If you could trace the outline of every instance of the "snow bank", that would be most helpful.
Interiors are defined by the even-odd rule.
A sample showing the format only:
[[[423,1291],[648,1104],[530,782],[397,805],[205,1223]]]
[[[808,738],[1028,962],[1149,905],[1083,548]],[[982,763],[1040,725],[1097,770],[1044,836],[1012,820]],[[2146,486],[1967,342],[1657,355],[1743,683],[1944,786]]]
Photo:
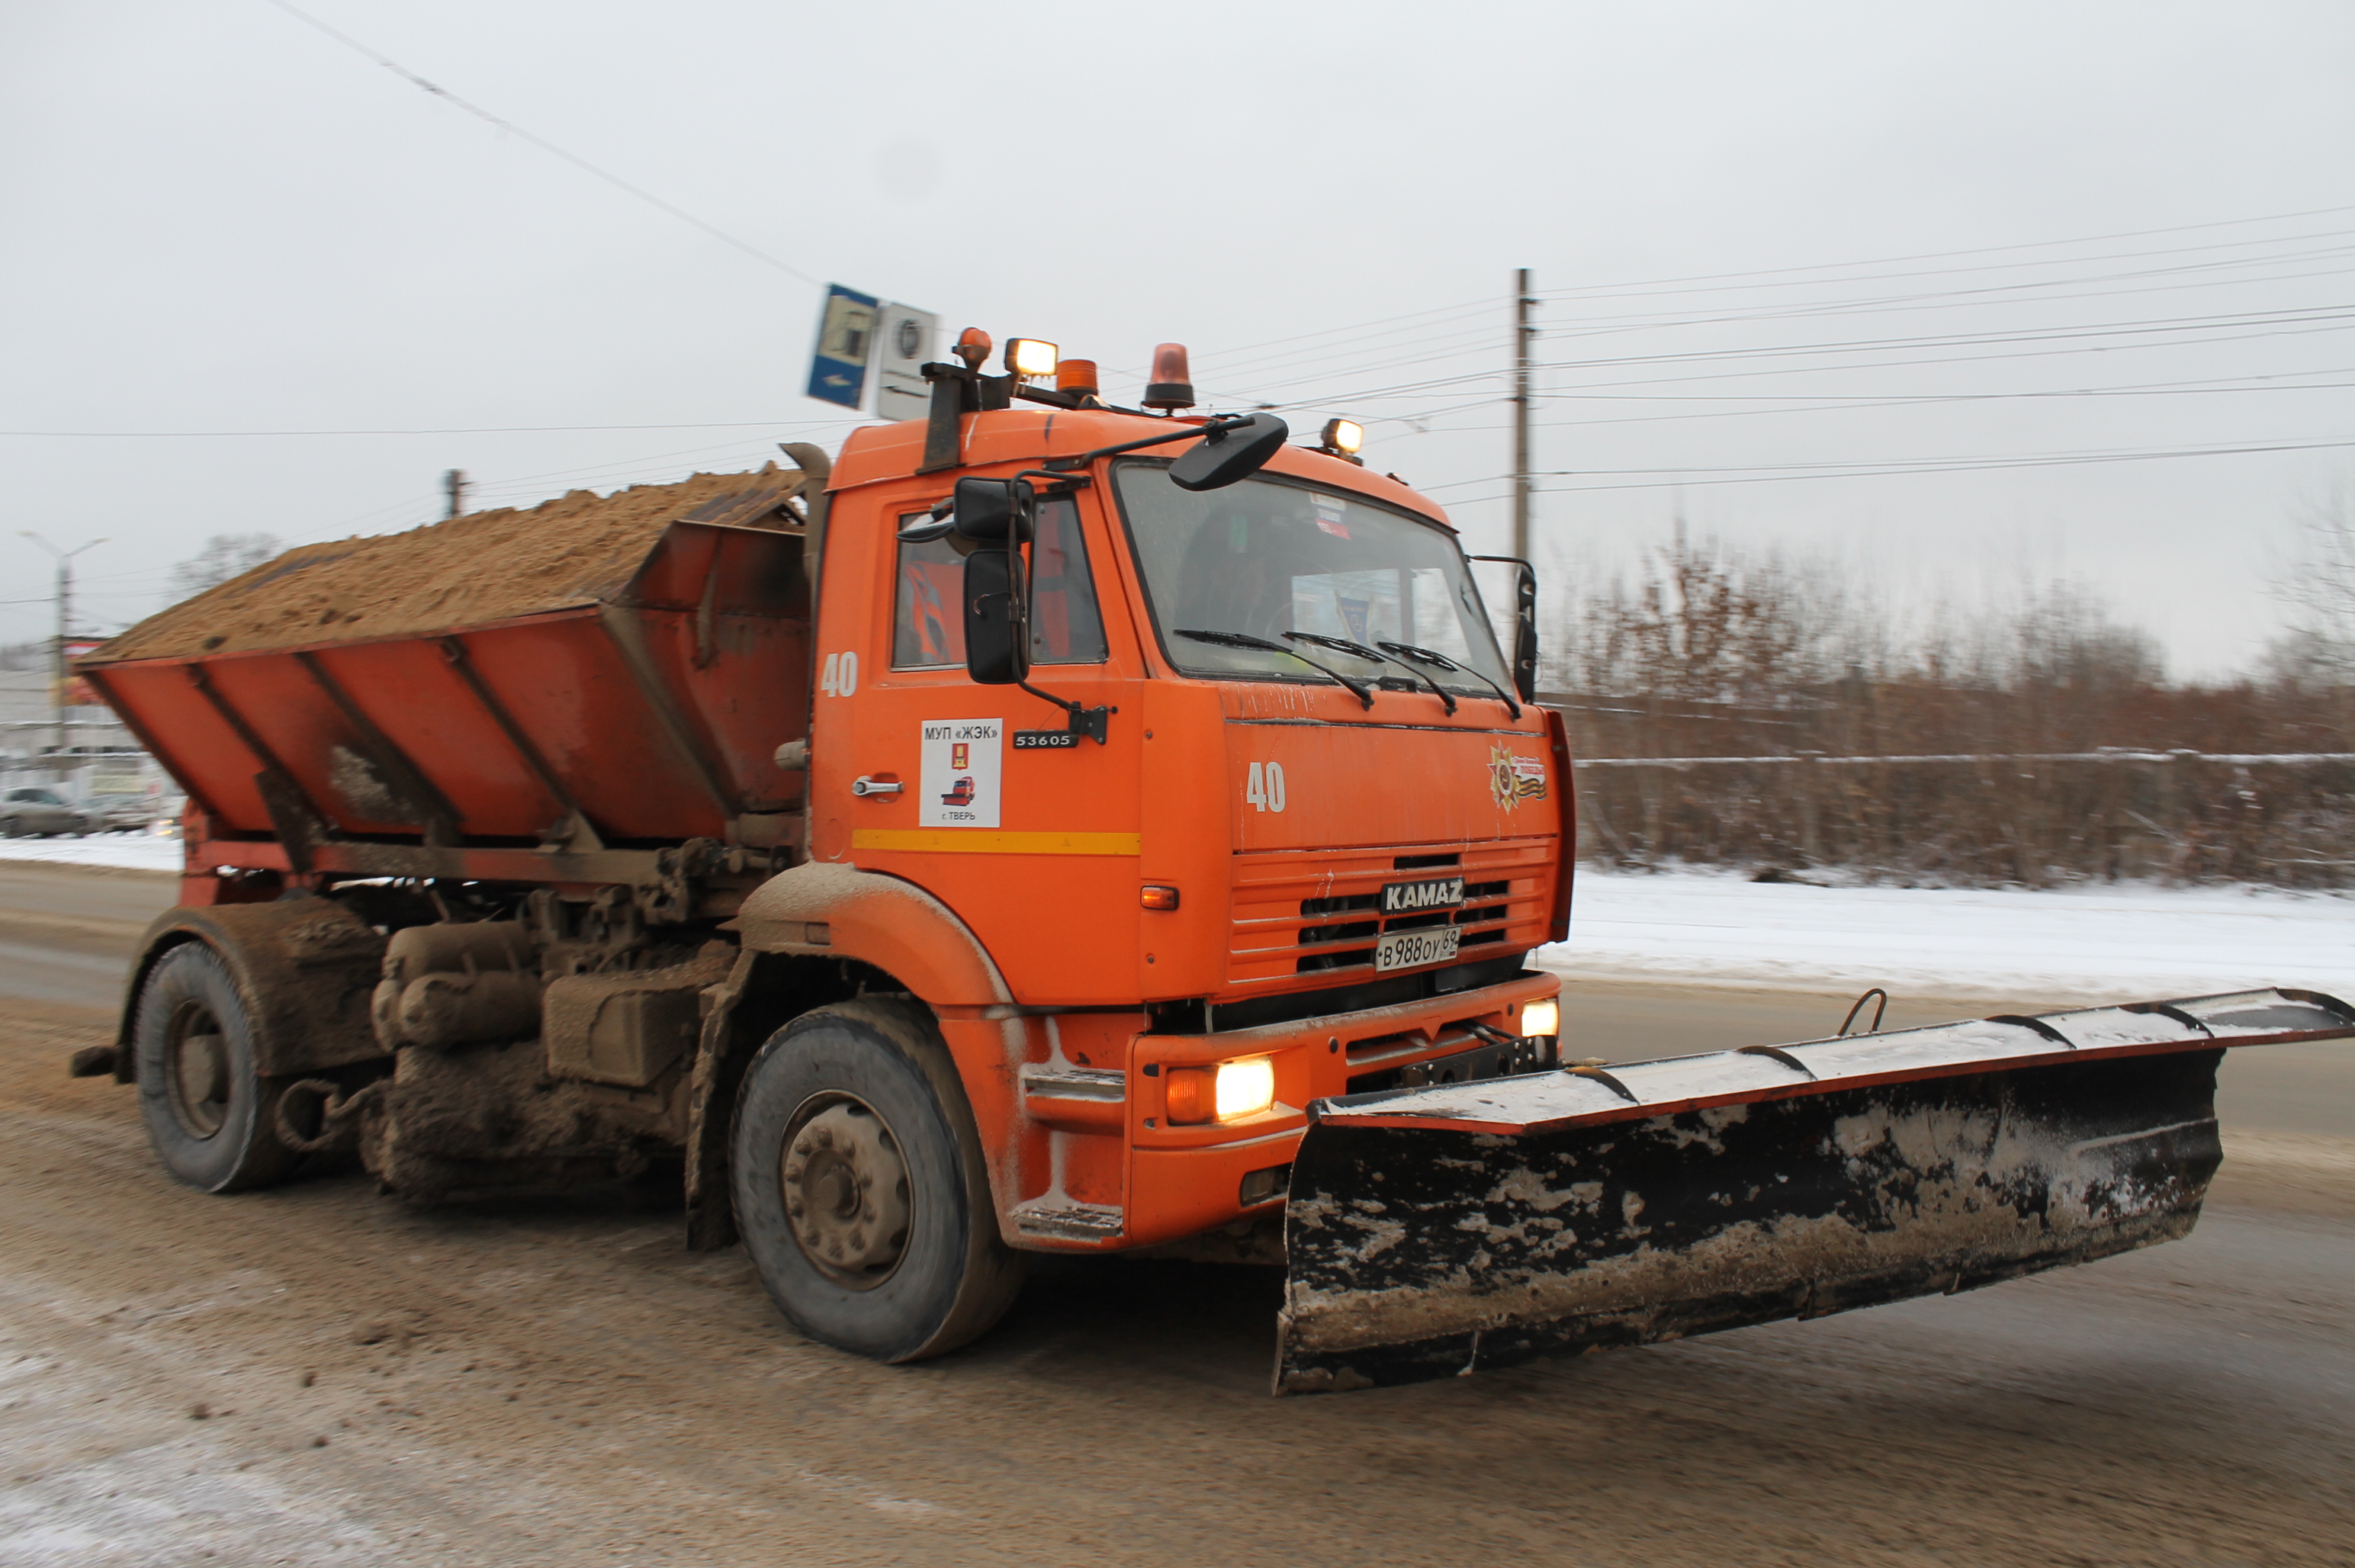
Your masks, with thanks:
[[[1571,941],[1541,949],[1538,962],[1566,975],[1600,979],[1671,979],[1685,983],[1852,992],[1878,983],[1912,997],[2012,997],[2026,1003],[2160,998],[2274,984],[2355,997],[2355,897],[2260,889],[2172,889],[2137,885],[2039,891],[1754,884],[1738,875],[1684,870],[1643,875],[1581,869],[1577,872]],[[182,853],[177,837],[111,834],[105,837],[0,840],[0,859],[176,871]]]
[[[1757,884],[1733,875],[1680,871],[1645,875],[1581,869],[1576,873],[1571,941],[1541,950],[1539,962],[1563,974],[1595,978],[1657,978],[1754,987],[1858,990],[1876,983],[1910,996],[1937,995],[2043,1001],[2148,999],[2280,984],[2347,997],[2355,992],[2355,897],[2263,889],[2169,889],[2139,884],[2040,891]]]
[[[141,833],[95,835],[88,837],[31,837],[0,840],[0,863],[27,862],[69,864],[177,872],[183,864],[183,846],[179,837]]]

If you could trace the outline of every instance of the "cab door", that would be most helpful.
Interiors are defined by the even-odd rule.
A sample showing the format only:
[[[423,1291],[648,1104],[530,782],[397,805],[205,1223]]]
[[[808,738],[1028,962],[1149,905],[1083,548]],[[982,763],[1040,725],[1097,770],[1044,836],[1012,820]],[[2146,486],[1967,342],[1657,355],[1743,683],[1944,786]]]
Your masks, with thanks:
[[[902,521],[922,517],[943,487],[937,479],[922,491],[894,485],[855,520],[837,502],[821,614],[819,699],[813,750],[821,768],[817,855],[908,880],[938,896],[979,935],[1023,1004],[1131,1001],[1136,996],[1142,666],[1101,512],[1091,493],[1041,500],[1031,556],[1032,686],[1087,708],[1108,707],[1104,741],[1072,734],[1066,712],[1018,686],[976,685],[964,671],[962,556],[945,540],[918,546],[895,539]]]

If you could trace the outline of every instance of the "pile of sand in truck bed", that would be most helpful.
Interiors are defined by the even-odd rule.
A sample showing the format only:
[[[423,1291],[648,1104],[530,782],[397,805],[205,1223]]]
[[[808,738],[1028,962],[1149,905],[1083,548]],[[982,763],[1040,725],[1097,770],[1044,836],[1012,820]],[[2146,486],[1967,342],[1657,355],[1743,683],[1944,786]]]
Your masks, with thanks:
[[[91,656],[109,661],[254,650],[448,630],[597,601],[624,586],[668,523],[687,517],[754,527],[796,526],[776,509],[801,481],[800,472],[770,464],[753,474],[702,475],[671,485],[633,486],[603,497],[581,489],[527,510],[504,508],[463,516],[404,532],[304,546],[146,619],[106,644]]]

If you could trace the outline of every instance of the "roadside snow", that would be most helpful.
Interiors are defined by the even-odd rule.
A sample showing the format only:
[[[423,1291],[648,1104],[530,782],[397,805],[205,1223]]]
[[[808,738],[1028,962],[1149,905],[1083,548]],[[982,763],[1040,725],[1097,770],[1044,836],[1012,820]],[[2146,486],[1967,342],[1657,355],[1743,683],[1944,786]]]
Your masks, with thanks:
[[[180,869],[183,859],[181,839],[176,836],[129,833],[98,835],[86,837],[33,837],[0,839],[0,862],[39,862],[74,864],[176,872]]]
[[[1540,950],[1539,963],[1569,976],[1796,989],[1859,990],[1877,983],[1911,996],[2011,997],[2036,1001],[2161,998],[2277,984],[2355,997],[2355,896],[2250,889],[2170,889],[2144,884],[2041,891],[1757,884],[1737,874],[1684,870],[1636,875],[1581,868],[1576,874],[1571,941]],[[178,838],[144,835],[0,840],[0,859],[176,871],[182,860]]]
[[[1575,878],[1571,940],[1541,950],[1538,962],[1564,974],[1596,978],[1660,978],[1751,987],[1859,990],[1877,983],[1911,996],[2011,997],[2041,1001],[2158,999],[2274,985],[2317,989],[2345,997],[2355,992],[2355,897],[2263,889],[2171,889],[2145,884],[2037,891],[1757,884],[1736,875],[1686,870],[1649,874],[1604,873],[1581,867]]]

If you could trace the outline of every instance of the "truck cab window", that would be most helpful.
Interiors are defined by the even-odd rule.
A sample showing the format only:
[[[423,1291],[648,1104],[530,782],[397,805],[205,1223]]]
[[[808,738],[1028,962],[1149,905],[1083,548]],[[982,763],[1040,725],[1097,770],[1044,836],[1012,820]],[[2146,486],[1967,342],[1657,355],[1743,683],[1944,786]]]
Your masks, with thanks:
[[[1103,663],[1107,647],[1077,509],[1071,497],[1054,497],[1039,504],[1031,554],[1032,614],[1031,663],[1036,666]],[[961,602],[964,564],[955,548],[946,539],[921,544],[899,543],[891,662],[894,668],[927,668],[962,666],[964,660]],[[912,512],[899,520],[902,527],[927,515]]]
[[[1511,680],[1461,550],[1452,534],[1433,522],[1355,495],[1281,479],[1255,478],[1210,493],[1188,493],[1169,482],[1166,463],[1130,459],[1115,469],[1115,484],[1167,654],[1186,673],[1292,680],[1317,678],[1283,652],[1174,635],[1188,629],[1282,644],[1291,633],[1337,638],[1369,647],[1407,645],[1430,650],[1476,673],[1441,677],[1442,683],[1465,695],[1486,696]],[[1377,672],[1353,662],[1357,675],[1397,674],[1403,665]]]

